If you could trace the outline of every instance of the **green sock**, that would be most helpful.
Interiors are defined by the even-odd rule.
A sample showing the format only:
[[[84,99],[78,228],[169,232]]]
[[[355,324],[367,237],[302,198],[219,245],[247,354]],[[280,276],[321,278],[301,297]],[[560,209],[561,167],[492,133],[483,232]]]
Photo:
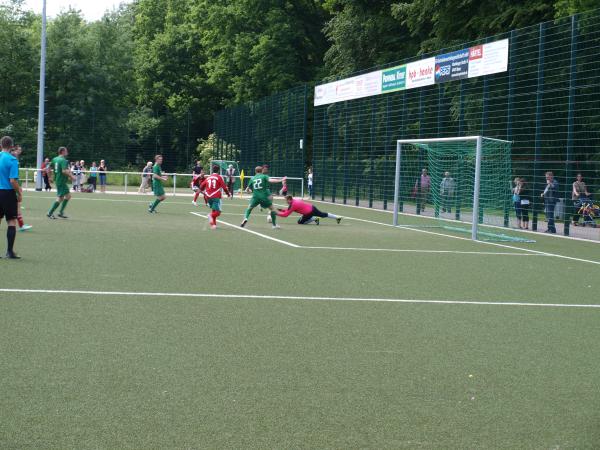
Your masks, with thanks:
[[[150,210],[153,211],[155,210],[158,205],[161,201],[161,200],[157,198],[150,207]]]
[[[52,206],[48,213],[48,215],[52,215],[58,207],[61,204],[57,201],[55,201]]]
[[[59,213],[62,214],[63,214],[66,207],[69,201],[69,200],[66,199],[62,201],[61,207]]]
[[[252,210],[251,208],[247,208],[245,211],[245,219],[248,220],[250,216]]]
[[[275,226],[276,224],[277,219],[277,215],[275,211],[271,211],[271,213],[272,225]]]

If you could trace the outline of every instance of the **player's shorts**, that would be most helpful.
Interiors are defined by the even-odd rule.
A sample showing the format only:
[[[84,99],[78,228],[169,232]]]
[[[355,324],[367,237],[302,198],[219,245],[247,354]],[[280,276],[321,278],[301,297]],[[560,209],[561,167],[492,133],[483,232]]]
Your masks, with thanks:
[[[208,206],[214,211],[221,211],[221,199],[219,198],[214,198],[212,199],[208,199]]]
[[[153,190],[154,194],[156,197],[160,197],[165,195],[165,191],[163,186],[162,185],[154,184],[153,186]]]
[[[269,208],[273,205],[271,198],[269,197],[262,197],[264,196],[257,197],[253,196],[250,201],[249,208],[253,208],[260,205],[263,208]]]
[[[66,184],[58,184],[56,185],[57,193],[57,197],[63,197],[69,194],[70,192],[69,186]]]
[[[11,189],[9,190],[0,190],[0,219],[6,218],[7,221],[17,219],[18,215],[18,206],[16,192]]]

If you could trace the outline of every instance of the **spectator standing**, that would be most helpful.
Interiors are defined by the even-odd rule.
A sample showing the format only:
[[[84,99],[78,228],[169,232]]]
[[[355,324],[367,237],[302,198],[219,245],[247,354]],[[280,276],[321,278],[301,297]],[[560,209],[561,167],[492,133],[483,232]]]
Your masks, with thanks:
[[[423,168],[421,173],[420,178],[417,179],[415,185],[415,190],[418,206],[420,203],[420,211],[425,211],[426,206],[430,190],[431,181],[427,171],[427,169]]]
[[[83,191],[83,187],[85,178],[85,173],[87,169],[85,165],[85,161],[81,160],[79,164],[80,169],[79,178],[79,187],[80,191]]]
[[[309,198],[313,198],[313,173],[312,168],[308,168],[307,182]]]
[[[13,140],[8,136],[4,136],[0,141],[1,152],[0,153],[0,221],[3,217],[7,222],[8,226],[7,233],[7,248],[6,259],[19,259],[14,250],[14,244],[16,237],[16,229],[18,213],[18,205],[22,200],[22,191],[19,182],[19,161],[9,152],[13,146]]]
[[[95,192],[97,187],[97,180],[98,170],[97,163],[94,161],[91,166],[89,170],[90,174],[89,175],[88,182],[92,187],[93,192]]]
[[[227,184],[227,188],[233,197],[233,191],[235,180],[235,173],[236,171],[232,164],[229,164],[229,165],[226,171]]]
[[[525,230],[529,230],[529,211],[531,202],[531,198],[527,182],[525,178],[519,178],[519,195],[520,199],[521,221],[521,228]]]
[[[573,226],[578,226],[580,217],[579,210],[581,206],[581,197],[589,197],[590,193],[588,192],[587,187],[584,181],[581,173],[576,174],[576,181],[572,185],[572,199],[574,208],[574,212],[572,222]]]
[[[152,171],[153,163],[150,161],[148,161],[142,172],[142,179],[141,184],[138,190],[138,193],[142,193],[145,194],[147,189],[150,185],[152,177]]]
[[[101,160],[98,168],[100,187],[100,191],[103,193],[107,192],[106,191],[107,177],[106,171],[107,173],[107,167],[105,161],[106,160]]]
[[[44,163],[43,161],[41,169],[45,187],[44,186],[45,191],[50,191],[51,189],[50,179],[49,178],[51,170],[52,170],[51,165],[49,158],[45,158]]]
[[[546,233],[556,234],[554,211],[558,198],[558,182],[554,178],[553,172],[549,171],[545,173],[546,181],[546,186],[541,196],[544,200],[544,209],[548,225]]]
[[[81,175],[79,162],[74,162],[76,163],[73,163],[71,168],[71,172],[74,177],[73,186],[73,191],[79,191],[80,189]]]
[[[440,191],[442,199],[442,212],[451,213],[452,206],[452,202],[454,198],[455,188],[455,180],[451,176],[450,172],[446,171],[442,180],[440,184]]]

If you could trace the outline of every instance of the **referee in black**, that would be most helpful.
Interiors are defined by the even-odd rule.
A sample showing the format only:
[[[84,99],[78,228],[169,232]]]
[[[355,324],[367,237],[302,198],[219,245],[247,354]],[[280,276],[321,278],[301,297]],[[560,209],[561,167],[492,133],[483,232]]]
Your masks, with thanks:
[[[18,160],[9,152],[13,146],[13,141],[11,137],[6,136],[1,138],[0,143],[1,148],[0,157],[0,222],[4,217],[8,223],[7,238],[7,252],[5,257],[8,259],[21,259],[14,251],[14,244],[16,236],[16,229],[18,213],[18,204],[22,199],[22,193],[21,188],[18,182],[19,174],[19,165]]]

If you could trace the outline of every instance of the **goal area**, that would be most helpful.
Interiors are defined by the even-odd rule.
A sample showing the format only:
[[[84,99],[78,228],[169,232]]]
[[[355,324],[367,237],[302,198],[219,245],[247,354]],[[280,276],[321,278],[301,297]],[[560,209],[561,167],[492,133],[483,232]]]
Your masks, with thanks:
[[[430,139],[402,139],[397,141],[396,166],[394,188],[394,209],[393,222],[395,226],[414,228],[425,227],[440,227],[453,232],[470,233],[472,240],[527,242],[532,240],[507,234],[498,228],[508,227],[510,210],[512,206],[511,181],[512,174],[511,161],[511,142],[482,136],[470,136]],[[414,215],[424,217],[416,221]]]

